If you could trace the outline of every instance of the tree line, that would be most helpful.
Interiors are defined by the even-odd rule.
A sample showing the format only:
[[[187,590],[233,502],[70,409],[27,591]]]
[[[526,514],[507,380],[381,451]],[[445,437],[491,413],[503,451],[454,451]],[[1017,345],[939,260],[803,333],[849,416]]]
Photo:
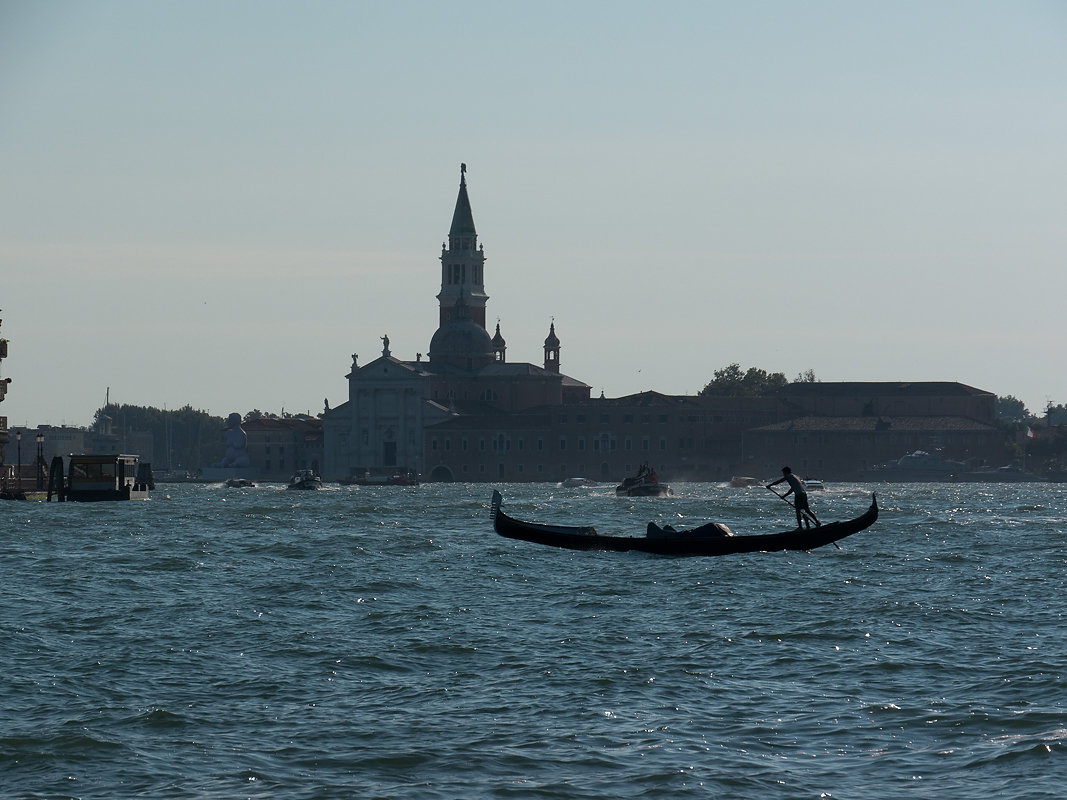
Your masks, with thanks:
[[[107,404],[94,413],[93,428],[100,433],[109,427],[114,433],[131,432],[148,432],[152,434],[154,447],[153,465],[155,469],[182,469],[193,470],[219,462],[225,453],[224,419],[193,408],[189,405],[173,410],[123,404]]]

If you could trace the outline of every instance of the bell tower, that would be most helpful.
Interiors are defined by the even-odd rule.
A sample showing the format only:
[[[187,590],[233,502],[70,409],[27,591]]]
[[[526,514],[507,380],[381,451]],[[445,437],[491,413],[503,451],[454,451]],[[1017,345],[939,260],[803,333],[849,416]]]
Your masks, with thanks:
[[[561,343],[554,330],[554,319],[550,326],[549,334],[544,343],[544,369],[548,372],[559,373],[560,369],[559,356]]]
[[[485,330],[485,308],[488,297],[485,293],[483,281],[484,251],[477,243],[477,236],[465,181],[466,166],[464,162],[461,166],[461,181],[447,244],[443,244],[440,258],[442,267],[441,291],[437,296],[439,303],[439,325],[443,326],[452,320],[457,302],[463,298],[468,306],[469,318]]]

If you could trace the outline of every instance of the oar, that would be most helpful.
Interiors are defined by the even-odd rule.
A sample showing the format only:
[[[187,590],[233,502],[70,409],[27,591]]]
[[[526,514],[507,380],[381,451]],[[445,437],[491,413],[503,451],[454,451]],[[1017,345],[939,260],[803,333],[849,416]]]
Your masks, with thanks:
[[[787,503],[790,507],[795,509],[795,505],[790,501],[783,495],[777,492],[770,486],[766,486],[764,487],[773,493],[778,498]]]
[[[795,505],[790,501],[783,495],[776,492],[773,488],[769,486],[765,486],[768,490],[772,492],[775,496],[787,503],[792,508],[795,510]],[[832,542],[837,549],[841,549],[839,545],[835,542]]]

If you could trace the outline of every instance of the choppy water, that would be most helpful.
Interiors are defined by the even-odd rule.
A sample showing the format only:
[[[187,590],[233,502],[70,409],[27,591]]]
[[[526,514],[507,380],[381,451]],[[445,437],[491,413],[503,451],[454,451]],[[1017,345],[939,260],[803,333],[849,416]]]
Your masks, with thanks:
[[[730,798],[1063,797],[1067,766],[1064,603],[1067,560],[1067,486],[965,485],[881,486],[882,519],[837,549],[696,559],[556,550],[497,537],[488,522],[489,486],[461,485],[286,492],[277,487],[163,486],[149,503],[0,503],[0,796],[7,798]],[[791,528],[793,512],[767,492],[701,484],[677,485],[678,496],[659,500],[616,499],[608,489],[562,489],[542,484],[502,486],[507,510],[522,519],[595,524],[603,533],[638,534],[648,521],[723,521],[741,533]],[[826,521],[856,516],[868,503],[865,486],[840,486],[812,496],[813,509]]]

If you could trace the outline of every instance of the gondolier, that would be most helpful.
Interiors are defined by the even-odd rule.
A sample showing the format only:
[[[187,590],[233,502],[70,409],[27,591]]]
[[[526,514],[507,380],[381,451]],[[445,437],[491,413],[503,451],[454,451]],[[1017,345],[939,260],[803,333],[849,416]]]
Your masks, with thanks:
[[[803,484],[793,473],[789,466],[782,467],[783,477],[767,485],[768,489],[774,491],[772,487],[784,481],[788,483],[791,488],[784,494],[778,496],[784,499],[790,494],[794,495],[794,506],[796,513],[798,529],[805,523],[810,527],[810,522],[805,518],[808,517],[815,522],[816,526],[822,525],[809,507],[807,492]]]

